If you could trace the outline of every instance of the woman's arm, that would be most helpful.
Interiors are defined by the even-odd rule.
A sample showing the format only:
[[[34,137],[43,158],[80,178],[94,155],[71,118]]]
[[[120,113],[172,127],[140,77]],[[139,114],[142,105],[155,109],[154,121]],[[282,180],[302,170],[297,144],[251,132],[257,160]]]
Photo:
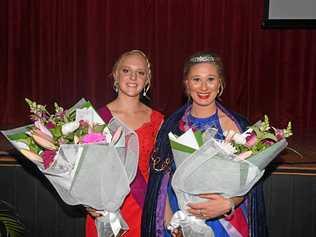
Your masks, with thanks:
[[[220,195],[216,194],[203,194],[198,196],[207,200],[202,202],[196,203],[190,203],[189,202],[187,211],[193,215],[204,219],[210,219],[223,216],[232,214],[236,206],[238,206],[244,199],[243,195],[239,197],[226,198]]]

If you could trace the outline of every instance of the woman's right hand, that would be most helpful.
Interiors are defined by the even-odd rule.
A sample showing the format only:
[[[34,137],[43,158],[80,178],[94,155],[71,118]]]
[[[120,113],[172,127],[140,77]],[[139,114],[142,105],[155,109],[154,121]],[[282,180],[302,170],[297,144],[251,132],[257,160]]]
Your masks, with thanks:
[[[86,210],[90,216],[91,215],[94,219],[95,218],[103,216],[101,214],[96,211],[98,210],[88,207],[86,207]]]
[[[183,237],[183,234],[181,228],[178,228],[176,229],[171,232],[172,237]]]

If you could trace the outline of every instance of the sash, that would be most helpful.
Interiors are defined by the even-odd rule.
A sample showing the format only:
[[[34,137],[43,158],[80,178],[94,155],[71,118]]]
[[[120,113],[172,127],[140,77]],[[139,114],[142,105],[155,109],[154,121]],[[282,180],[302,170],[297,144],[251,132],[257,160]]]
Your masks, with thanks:
[[[133,198],[141,208],[142,209],[143,209],[144,203],[145,195],[147,188],[146,182],[144,177],[141,172],[138,165],[136,177],[135,178],[131,184],[130,189],[131,187],[131,195]],[[107,123],[110,121],[113,116],[111,112],[108,108],[107,106],[102,106],[98,111],[99,114],[103,120]]]

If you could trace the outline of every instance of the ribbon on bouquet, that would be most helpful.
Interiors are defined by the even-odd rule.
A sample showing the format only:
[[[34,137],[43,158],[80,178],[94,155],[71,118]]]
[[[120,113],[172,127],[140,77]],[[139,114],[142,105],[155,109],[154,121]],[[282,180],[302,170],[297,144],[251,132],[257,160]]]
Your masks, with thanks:
[[[181,210],[175,212],[167,228],[172,232],[176,229],[180,227],[181,227],[184,237],[215,237],[214,233],[211,228],[210,229],[208,225],[206,225],[205,220],[196,217],[185,212]]]
[[[96,222],[96,226],[97,230],[99,236],[106,237],[115,237],[120,236],[122,235],[122,231],[125,232],[129,229],[127,224],[122,217],[119,211],[117,212],[102,211],[98,211],[96,212],[100,214],[103,216],[96,218],[95,224]]]

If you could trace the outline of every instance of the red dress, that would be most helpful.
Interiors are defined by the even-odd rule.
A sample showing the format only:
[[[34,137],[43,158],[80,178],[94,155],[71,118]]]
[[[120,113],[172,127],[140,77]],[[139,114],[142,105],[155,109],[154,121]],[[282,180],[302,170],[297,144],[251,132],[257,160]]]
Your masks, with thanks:
[[[150,122],[145,123],[139,128],[135,132],[137,133],[139,141],[139,148],[140,156],[139,158],[137,174],[131,185],[131,191],[126,198],[121,208],[121,213],[124,219],[128,223],[129,229],[124,235],[124,237],[140,237],[141,229],[141,219],[143,204],[145,196],[149,173],[149,159],[151,152],[154,147],[155,140],[159,129],[161,124],[163,120],[163,115],[155,110],[152,110]],[[94,220],[89,214],[86,221],[86,237],[97,237],[97,233],[95,225]],[[112,116],[110,112],[107,107],[104,107],[99,110],[99,113],[106,122],[109,121]]]

